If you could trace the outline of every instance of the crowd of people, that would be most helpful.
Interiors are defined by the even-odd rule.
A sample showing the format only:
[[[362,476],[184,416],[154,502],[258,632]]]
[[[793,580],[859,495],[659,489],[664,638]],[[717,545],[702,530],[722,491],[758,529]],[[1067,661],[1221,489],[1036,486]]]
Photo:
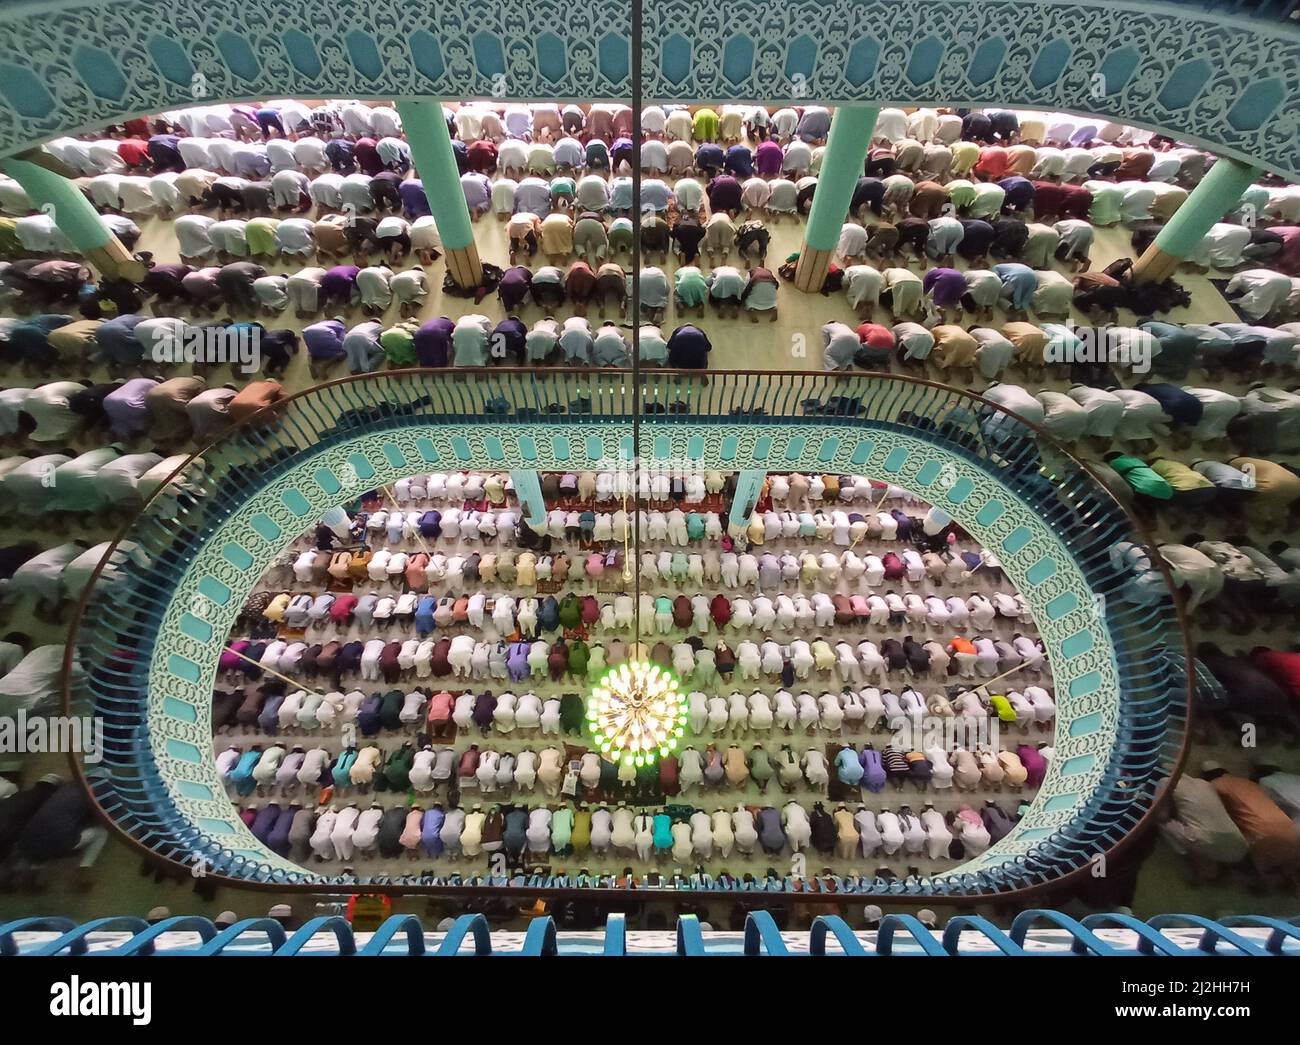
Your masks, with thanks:
[[[510,265],[489,265],[484,288],[497,291],[505,316],[415,321],[431,292],[425,269],[442,251],[438,231],[394,108],[347,102],[305,105],[284,100],[257,107],[202,107],[129,123],[101,140],[60,138],[46,146],[112,221],[126,214],[170,216],[180,263],[157,261],[128,304],[205,315],[329,317],[316,327],[331,328],[359,309],[370,321],[337,331],[321,328],[307,346],[317,376],[342,359],[353,373],[388,366],[488,365],[498,361],[626,366],[630,350],[618,320],[639,324],[642,361],[689,367],[708,366],[708,335],[687,323],[695,343],[676,353],[659,327],[669,310],[776,319],[781,282],[768,265],[769,219],[806,213],[814,195],[831,117],[825,109],[650,107],[642,115],[640,200],[632,200],[632,112],[625,106],[493,106],[470,102],[445,111],[470,215],[494,212],[507,226]],[[1011,344],[1020,365],[1042,367],[1045,325],[1076,310],[1113,323],[1121,306],[1145,318],[1186,302],[1185,294],[1131,284],[1123,267],[1088,273],[1093,229],[1123,222],[1142,236],[1174,213],[1214,160],[1200,151],[1117,126],[1024,119],[1011,113],[883,112],[843,227],[829,279],[863,319],[855,352],[838,328],[823,358],[828,369],[923,361],[929,353],[911,326],[939,327],[934,363],[941,372],[968,370],[982,343]],[[1188,263],[1235,273],[1226,292],[1250,319],[1285,324],[1296,317],[1300,296],[1293,281],[1300,196],[1291,186],[1259,184],[1208,235]],[[0,246],[27,257],[8,265],[3,280],[37,305],[74,300],[88,277],[75,261],[47,257],[69,251],[48,213],[36,213],[17,182],[0,183]],[[640,245],[645,261],[676,262],[675,271],[644,264],[638,275],[642,315],[626,316],[634,210],[640,211]],[[146,357],[113,335],[105,358],[137,367]],[[48,339],[14,350],[19,361],[50,364]],[[1274,335],[1267,362],[1288,365],[1295,338]],[[74,355],[99,349],[92,331],[63,346]],[[581,335],[590,306],[616,321]],[[531,306],[545,313],[529,330],[517,314]],[[489,335],[507,325],[504,348],[490,352]],[[560,344],[559,310],[573,312],[563,326],[576,334]],[[986,326],[997,307],[1008,315],[1003,329]],[[894,325],[869,322],[879,307]],[[271,271],[284,262],[307,265],[294,271]],[[451,326],[465,334],[452,348]],[[396,307],[396,322],[377,320]]]
[[[386,105],[276,101],[254,106],[203,106],[48,144],[116,235],[149,266],[139,285],[99,282],[47,214],[8,178],[0,188],[0,363],[22,375],[0,390],[0,501],[17,517],[96,527],[140,506],[197,447],[282,398],[303,346],[312,379],[391,366],[629,365],[635,336],[642,363],[705,369],[723,319],[778,320],[794,260],[770,256],[774,231],[804,221],[813,203],[831,119],[824,107],[651,107],[641,114],[641,199],[632,198],[632,111],[624,106],[462,104],[445,110],[465,201],[472,218],[500,221],[504,252],[485,256],[485,284],[469,315],[449,306],[459,290],[434,275],[444,245],[395,109]],[[1292,389],[1300,310],[1300,191],[1264,178],[1207,234],[1184,268],[1219,278],[1238,322],[1193,323],[1162,315],[1188,303],[1180,288],[1135,286],[1125,263],[1093,272],[1098,230],[1122,223],[1139,249],[1183,204],[1215,158],[1133,129],[1012,112],[882,111],[827,276],[822,367],[902,370],[969,385],[1075,450],[1118,497],[1157,527],[1152,547],[1114,551],[1149,585],[1156,555],[1168,565],[1195,626],[1243,636],[1295,618],[1300,557],[1284,536],[1295,521],[1300,396]],[[614,538],[629,521],[615,508],[566,510],[535,535],[563,551],[512,546],[528,529],[485,483],[481,507],[368,505],[362,544],[393,548],[303,548],[249,625],[403,628],[409,637],[312,641],[251,635],[237,651],[282,674],[316,667],[346,716],[358,683],[404,684],[422,697],[416,740],[439,696],[466,696],[423,681],[458,677],[450,647],[476,596],[506,585],[504,680],[572,687],[627,643],[551,637],[542,620],[576,609],[580,627],[619,628],[630,613],[697,642],[659,642],[652,652],[690,679],[710,653],[716,674],[765,685],[799,662],[852,687],[815,696],[787,683],[796,728],[829,735],[921,706],[931,715],[958,708],[1015,726],[1041,721],[1035,685],[990,695],[977,684],[1042,655],[1031,634],[977,633],[988,602],[998,625],[1019,623],[1014,593],[942,591],[998,569],[975,551],[913,543],[922,517],[873,509],[875,486],[843,481],[818,512],[782,506],[777,476],[771,506],[744,532],[745,551],[705,553],[726,527],[716,511],[663,506],[638,521],[667,548],[625,557]],[[1203,645],[1200,657],[1222,685],[1207,720],[1260,722],[1272,737],[1295,732],[1298,687],[1287,635],[1269,643]],[[53,621],[82,591],[107,544],[63,535],[51,546],[29,540],[0,549],[4,600]],[[0,697],[54,699],[62,650],[14,633],[2,648]],[[258,344],[261,370],[209,384],[219,366],[197,360],[183,377],[158,350],[199,336]],[[279,727],[295,689],[250,677],[213,707],[235,709],[222,729]],[[878,641],[741,640],[720,659],[703,635],[788,625],[900,632]],[[678,589],[641,602],[581,591],[628,568]],[[1082,321],[1106,327],[1117,359],[1146,360],[1141,382],[1088,360]],[[467,660],[473,715],[498,667],[497,642],[474,641]],[[788,715],[777,695],[745,686],[725,702],[727,734],[740,711]],[[628,315],[635,213],[640,221],[639,316]],[[1240,806],[1216,783],[1216,798],[1234,823],[1262,808],[1254,791]],[[247,686],[262,694],[251,722],[240,718]],[[763,552],[764,543],[817,542],[825,548]],[[422,550],[449,536],[481,551]],[[1295,813],[1276,788],[1263,794],[1289,817]],[[705,738],[722,713],[704,702]],[[528,596],[528,577],[560,588]],[[861,593],[831,590],[858,577]],[[946,678],[953,692],[921,694]],[[429,316],[431,298],[452,314]]]
[[[947,516],[897,489],[861,476],[772,474],[746,527],[731,527],[721,510],[735,477],[703,472],[644,477],[648,507],[637,514],[620,507],[629,475],[615,472],[545,473],[541,483],[550,511],[536,530],[519,516],[509,474],[437,473],[412,476],[321,523],[284,555],[268,576],[293,578],[284,591],[265,586],[250,597],[222,660],[211,720],[228,741],[217,766],[253,831],[279,853],[341,860],[492,853],[492,823],[525,817],[528,856],[665,852],[682,858],[681,824],[691,829],[685,851],[701,858],[731,853],[720,818],[676,802],[717,789],[755,798],[774,784],[791,799],[757,842],[767,856],[823,838],[821,799],[838,803],[832,849],[845,861],[926,851],[934,861],[977,855],[1015,823],[990,802],[982,813],[943,797],[983,791],[1035,791],[1047,771],[1055,711],[1044,656],[1020,596],[1003,588],[996,558],[976,551]],[[630,656],[638,618],[646,656],[675,673],[686,689],[688,746],[640,769],[586,747],[582,689]],[[601,593],[601,579],[620,578],[632,526],[644,536],[629,564],[641,573],[642,595]],[[939,808],[895,811],[862,801],[889,788],[935,793]],[[621,820],[634,805],[677,844],[622,842]],[[966,731],[903,746],[896,733],[929,717]],[[365,809],[354,797],[374,791],[414,794],[416,806]],[[487,812],[470,803],[490,794],[513,802]],[[1016,683],[982,689],[977,682],[1011,674]],[[768,806],[736,813],[765,825]],[[1018,738],[999,746],[988,738],[1001,727]],[[735,840],[741,856],[755,853],[742,830]]]

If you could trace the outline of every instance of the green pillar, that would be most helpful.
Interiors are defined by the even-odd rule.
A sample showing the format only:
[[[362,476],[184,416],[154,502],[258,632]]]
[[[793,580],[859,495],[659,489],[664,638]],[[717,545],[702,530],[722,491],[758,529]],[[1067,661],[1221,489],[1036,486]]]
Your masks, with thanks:
[[[1184,202],[1168,221],[1135,265],[1134,276],[1140,282],[1162,281],[1171,275],[1179,263],[1192,255],[1207,232],[1239,203],[1244,192],[1263,173],[1258,169],[1229,158],[1220,158],[1192,190]]]
[[[6,173],[21,185],[35,208],[50,215],[59,229],[76,248],[84,253],[105,246],[112,237],[110,233],[99,220],[99,215],[92,203],[68,179],[46,168],[25,160],[12,159],[5,162]]]
[[[474,239],[472,224],[460,185],[460,175],[440,101],[434,99],[396,101],[396,107],[402,120],[402,128],[410,147],[415,170],[422,183],[446,253],[448,269],[461,287],[479,286],[483,277]]]
[[[69,179],[39,163],[13,157],[4,163],[5,172],[21,185],[34,207],[52,217],[57,227],[78,251],[106,277],[137,280],[143,277],[145,269],[115,236],[103,224],[95,207]]]
[[[795,278],[796,286],[808,293],[820,290],[851,203],[858,179],[862,176],[879,109],[872,106],[847,105],[837,107],[833,115],[825,153],[820,171]]]

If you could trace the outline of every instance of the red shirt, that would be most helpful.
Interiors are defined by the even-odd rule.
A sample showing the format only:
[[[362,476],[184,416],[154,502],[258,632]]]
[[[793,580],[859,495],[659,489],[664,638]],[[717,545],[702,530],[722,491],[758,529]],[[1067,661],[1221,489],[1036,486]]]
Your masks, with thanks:
[[[431,673],[437,677],[444,677],[453,673],[448,659],[451,643],[450,638],[443,638],[436,643],[431,655]]]
[[[148,165],[150,160],[146,142],[133,138],[120,141],[117,148],[120,158],[130,167],[136,167]]]
[[[1060,213],[1066,197],[1066,186],[1056,182],[1043,180],[1036,180],[1032,182],[1034,189],[1034,207],[1036,216],[1052,217]]]
[[[731,618],[732,613],[729,600],[723,595],[719,594],[713,597],[710,604],[710,612],[716,626],[720,629],[724,628]]]
[[[351,616],[359,600],[353,594],[340,594],[331,605],[329,611],[332,620],[336,623],[343,623]]]
[[[469,144],[467,150],[467,161],[470,170],[488,175],[495,173],[498,154],[497,146],[491,140],[478,140]]]
[[[401,671],[399,659],[402,644],[398,642],[391,642],[386,644],[380,656],[380,667],[386,682],[393,685],[399,680]]]
[[[353,157],[359,169],[364,173],[373,176],[384,169],[384,164],[378,153],[375,139],[363,137],[356,140],[354,147]]]
[[[1255,665],[1289,692],[1293,699],[1300,699],[1300,653],[1268,649],[1261,647],[1252,651],[1251,658]]]
[[[674,623],[677,627],[687,627],[693,620],[693,611],[690,599],[684,595],[679,595],[673,600],[672,611],[672,616]]]
[[[980,156],[974,168],[975,173],[986,175],[989,180],[995,181],[1001,179],[1005,174],[1009,163],[1006,149],[995,146],[986,146],[980,150]]]
[[[1087,220],[1092,204],[1093,197],[1091,192],[1082,186],[1076,185],[1061,186],[1064,191],[1064,199],[1060,207],[1060,217],[1065,218],[1071,218],[1081,220]],[[1037,196],[1034,201],[1037,205]]]
[[[724,643],[718,643],[715,647],[715,664],[719,670],[730,670],[734,669],[736,662],[734,652]]]
[[[888,327],[874,323],[863,323],[858,327],[856,332],[862,344],[878,349],[891,350],[895,347],[895,338],[893,333]]]
[[[678,778],[679,770],[678,762],[675,756],[670,755],[659,760],[659,781],[661,790],[665,796],[676,796],[680,791]]]
[[[422,552],[413,554],[409,557],[405,576],[408,587],[413,591],[423,591],[427,586],[427,575],[428,555]]]
[[[906,567],[902,560],[895,554],[891,552],[882,557],[882,562],[885,571],[884,575],[886,579],[893,580],[897,580],[903,578],[906,573]]]
[[[431,698],[427,719],[431,723],[448,721],[451,716],[454,704],[453,698],[445,690],[436,694]]]

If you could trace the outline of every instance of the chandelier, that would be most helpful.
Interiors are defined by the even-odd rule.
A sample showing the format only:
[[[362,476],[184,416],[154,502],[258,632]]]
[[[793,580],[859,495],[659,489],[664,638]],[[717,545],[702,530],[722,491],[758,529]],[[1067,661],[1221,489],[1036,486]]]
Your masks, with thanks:
[[[622,761],[640,767],[672,753],[683,734],[687,716],[687,703],[676,679],[658,665],[639,660],[620,665],[610,670],[593,690],[587,702],[587,721],[601,753],[611,761]]]

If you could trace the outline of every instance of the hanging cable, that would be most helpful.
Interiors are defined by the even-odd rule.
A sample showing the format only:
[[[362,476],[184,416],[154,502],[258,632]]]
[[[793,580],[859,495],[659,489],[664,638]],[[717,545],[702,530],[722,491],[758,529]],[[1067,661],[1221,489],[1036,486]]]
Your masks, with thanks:
[[[640,482],[641,463],[640,424],[642,391],[640,368],[641,193],[642,187],[641,162],[642,140],[642,0],[632,0],[630,35],[631,52],[632,124],[633,153],[632,158],[633,203],[632,214],[632,271],[630,305],[632,380],[632,439],[633,549],[638,557],[641,549],[640,518],[641,511]],[[640,564],[633,563],[633,657],[638,656],[640,644]]]

